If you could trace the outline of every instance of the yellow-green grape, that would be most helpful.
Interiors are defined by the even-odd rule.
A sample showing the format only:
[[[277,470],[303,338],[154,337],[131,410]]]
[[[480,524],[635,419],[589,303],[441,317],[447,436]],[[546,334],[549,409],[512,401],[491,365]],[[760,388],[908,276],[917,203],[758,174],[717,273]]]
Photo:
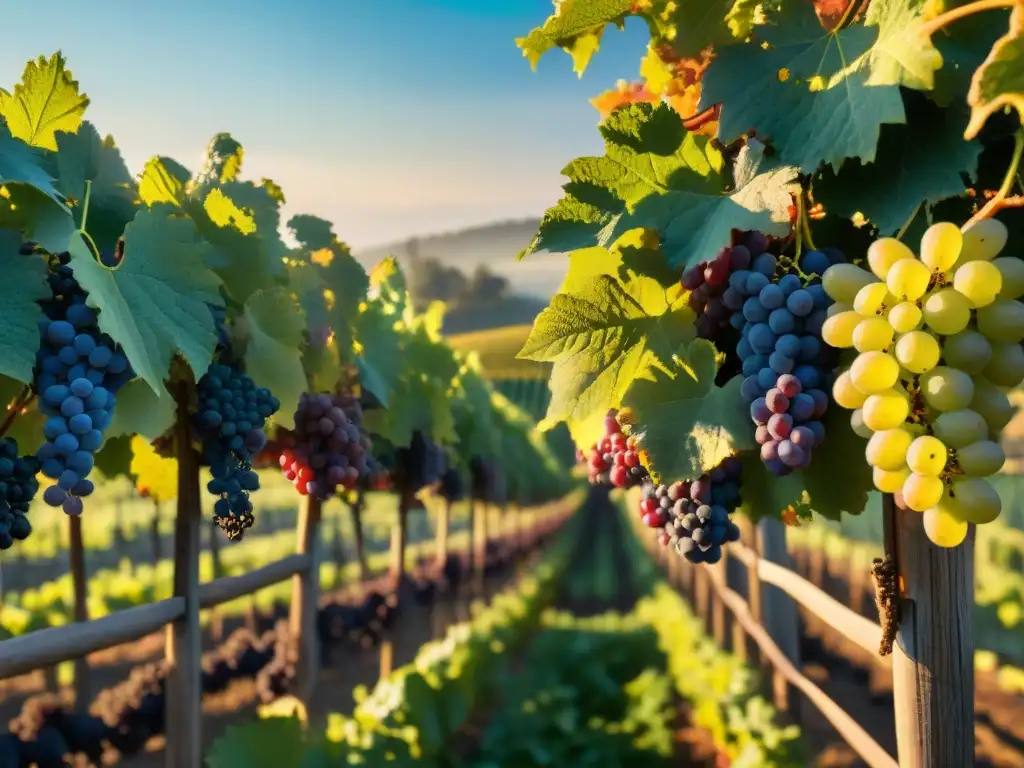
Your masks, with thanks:
[[[965,520],[978,525],[983,525],[994,521],[1000,515],[1002,503],[999,495],[989,482],[981,478],[970,477],[954,478],[952,489],[954,495]]]
[[[866,285],[858,291],[853,303],[854,310],[862,315],[871,316],[882,314],[884,308],[887,302],[891,303],[892,297],[885,283],[875,283]]]
[[[996,266],[1001,275],[1001,289],[998,296],[999,299],[1017,299],[1024,295],[1024,260],[1014,257],[1000,257],[995,259],[991,263]]]
[[[869,439],[873,437],[875,433],[864,422],[862,409],[858,408],[852,412],[850,421],[852,431],[857,435],[865,439]]]
[[[972,224],[963,230],[963,242],[960,256],[957,263],[958,265],[977,260],[990,261],[996,257],[1005,246],[1008,238],[1008,230],[1002,223],[994,219],[986,219]]]
[[[938,411],[954,411],[963,409],[970,405],[974,392],[974,383],[969,375],[961,371],[945,366],[938,366],[922,376],[920,381],[922,393],[927,404]]]
[[[973,397],[969,405],[970,409],[980,414],[992,432],[997,432],[1005,427],[1013,417],[1015,410],[1006,395],[994,385],[980,378],[975,384]]]
[[[916,301],[922,297],[927,290],[931,277],[931,272],[923,263],[914,259],[901,259],[892,265],[888,272],[886,283],[890,292],[900,301]]]
[[[920,258],[926,267],[935,272],[945,272],[953,267],[960,255],[964,237],[958,226],[949,222],[940,222],[929,227],[922,238],[920,246]]]
[[[916,260],[914,254],[908,246],[895,238],[887,237],[875,241],[868,247],[867,256],[869,265],[873,273],[881,280],[886,280],[893,265],[902,260]]]
[[[889,311],[888,320],[895,332],[901,334],[910,332],[918,328],[923,319],[923,314],[920,308],[915,304],[911,302],[902,302],[897,304]]]
[[[997,386],[1013,388],[1019,385],[1024,378],[1024,348],[1018,343],[997,343],[992,346],[992,354],[990,360],[982,372],[986,379]]]
[[[939,477],[932,475],[924,475],[912,472],[903,485],[902,492],[904,501],[909,508],[915,511],[921,512],[938,504],[945,491],[945,485]]]
[[[946,495],[936,505],[925,510],[923,514],[923,525],[926,536],[935,545],[944,548],[954,548],[963,542],[968,532],[968,523],[956,515],[955,501]]]
[[[853,335],[853,346],[858,352],[879,351],[886,349],[893,343],[894,331],[888,321],[880,317],[869,317],[862,320],[855,329]]]
[[[929,328],[941,335],[952,335],[965,329],[970,321],[971,317],[970,306],[966,298],[955,289],[942,289],[928,296],[924,303],[923,310],[924,319]]]
[[[829,297],[836,301],[852,304],[857,293],[863,286],[876,281],[875,277],[868,272],[852,264],[835,264],[828,268],[822,276],[822,285]]]
[[[935,436],[948,446],[958,449],[984,439],[988,434],[989,428],[984,418],[976,411],[968,409],[940,413],[932,425]]]
[[[885,353],[877,351],[870,351],[859,354],[850,367],[850,377],[854,386],[866,395],[875,394],[892,388],[899,379],[899,365],[893,357]]]
[[[1014,300],[999,300],[977,311],[977,322],[978,330],[993,341],[1013,342],[1020,341],[1024,336],[1024,304]]]
[[[895,389],[892,389],[881,393],[869,396],[861,407],[863,420],[866,426],[875,431],[882,431],[895,428],[904,423],[909,413],[909,401],[907,395]]]
[[[971,308],[978,308],[986,306],[993,302],[1002,289],[1002,274],[996,265],[986,261],[973,261],[960,266],[954,274],[953,283],[954,289],[967,298]]]
[[[973,330],[965,330],[945,338],[942,352],[945,363],[951,367],[973,374],[980,373],[991,360],[993,352],[992,346],[983,334]]]
[[[908,469],[902,469],[893,471],[889,471],[874,467],[872,470],[873,478],[873,482],[877,490],[883,493],[894,493],[901,490],[910,473]]]
[[[906,458],[907,452],[913,440],[912,434],[907,430],[901,427],[874,433],[870,438],[865,453],[867,462],[872,466],[887,471],[897,471],[906,467]]]
[[[836,379],[832,387],[833,400],[841,407],[852,410],[860,408],[868,397],[853,385],[849,371],[843,371]]]
[[[925,435],[915,438],[907,452],[907,464],[911,471],[917,474],[928,476],[939,476],[945,467],[948,459],[948,450],[941,440],[932,436]]]
[[[841,349],[853,347],[853,333],[857,326],[864,318],[858,312],[850,311],[828,317],[822,327],[822,339],[830,346]]]
[[[958,465],[965,475],[973,477],[986,477],[997,473],[1005,463],[1005,454],[999,444],[990,440],[984,440],[971,444],[957,451],[957,457]]]
[[[838,314],[849,311],[853,311],[852,305],[844,302],[835,302],[829,306],[826,311],[826,317],[831,317]]]
[[[924,331],[913,331],[902,336],[895,346],[895,355],[900,364],[908,371],[915,374],[922,374],[932,369],[938,364],[942,351],[935,337]]]

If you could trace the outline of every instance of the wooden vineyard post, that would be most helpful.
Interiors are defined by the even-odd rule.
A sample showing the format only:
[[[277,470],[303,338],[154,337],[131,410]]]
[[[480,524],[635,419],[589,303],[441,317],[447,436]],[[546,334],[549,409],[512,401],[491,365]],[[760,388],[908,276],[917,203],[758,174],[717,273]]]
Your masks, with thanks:
[[[717,646],[728,651],[727,636],[727,609],[724,602],[720,599],[716,590],[711,590],[710,595],[711,624],[712,635]],[[726,559],[724,553],[722,559],[714,565],[707,568],[708,572],[708,578],[721,586],[725,586]],[[664,548],[659,548],[664,553]]]
[[[395,589],[401,591],[405,577],[407,540],[408,534],[408,515],[413,499],[413,494],[404,490],[400,493],[397,524],[392,528],[391,537],[391,557],[389,571],[389,576]]]
[[[365,548],[365,541],[361,515],[365,500],[364,492],[360,489],[356,494],[356,498],[353,504],[349,505],[353,528],[358,567],[359,581],[366,581],[369,577],[369,570]]]
[[[344,582],[344,570],[345,556],[343,535],[340,521],[336,516],[333,521],[333,525],[331,545],[331,558],[335,566],[334,573],[335,574],[332,586],[335,590],[341,587]]]
[[[167,678],[167,701],[174,703],[166,709],[166,765],[170,768],[195,768],[201,764],[201,632],[199,606],[199,563],[201,514],[199,476],[199,457],[192,445],[189,409],[189,385],[183,381],[177,383],[175,438],[178,466],[178,492],[174,542],[174,596],[184,598],[185,610],[182,617],[168,626],[165,654],[172,667]]]
[[[446,498],[443,502],[438,519],[436,535],[436,567],[443,570],[448,558],[448,540],[451,510],[451,501]]]
[[[759,601],[760,616],[755,612],[755,618],[762,623],[771,637],[791,662],[799,668],[800,664],[800,619],[795,602],[787,594],[770,585],[761,585]],[[786,541],[786,528],[779,519],[765,518],[758,523],[759,553],[762,558],[771,562],[788,567],[790,563]],[[789,685],[781,674],[773,670],[772,677],[773,696],[776,709],[786,713],[795,721],[799,720],[799,697],[797,691]]]
[[[476,512],[474,518],[475,530],[473,538],[474,554],[474,574],[476,593],[481,596],[484,590],[487,546],[489,509],[485,500],[479,498],[480,508]]]
[[[296,697],[303,701],[308,701],[314,690],[319,668],[319,652],[316,625],[318,606],[321,546],[319,536],[322,502],[310,494],[303,498],[299,513],[297,531],[297,553],[309,555],[309,566],[292,577],[292,593],[289,620],[290,633],[297,654]]]
[[[150,528],[153,563],[159,563],[162,558],[162,542],[160,528],[160,503],[154,499],[153,502],[153,509]]]
[[[87,575],[85,561],[81,515],[69,517],[69,564],[72,578],[74,603],[73,616],[75,622],[83,623],[88,621],[87,592]],[[87,657],[75,658],[74,667],[75,707],[78,712],[83,713],[87,711],[90,703],[90,671]]]
[[[213,578],[218,579],[222,577],[223,571],[220,555],[220,528],[212,521],[209,525],[209,543]],[[210,611],[211,629],[211,636],[216,642],[220,641],[223,635],[223,617],[221,611],[216,607]]]
[[[922,514],[896,509],[891,495],[883,501],[886,514],[895,518],[895,557],[900,587],[899,604],[899,626],[893,653],[893,683],[899,767],[903,768],[957,768],[974,764],[974,685],[972,617],[974,598],[974,564],[975,526],[970,525],[967,539],[955,549],[937,548],[925,535]]]

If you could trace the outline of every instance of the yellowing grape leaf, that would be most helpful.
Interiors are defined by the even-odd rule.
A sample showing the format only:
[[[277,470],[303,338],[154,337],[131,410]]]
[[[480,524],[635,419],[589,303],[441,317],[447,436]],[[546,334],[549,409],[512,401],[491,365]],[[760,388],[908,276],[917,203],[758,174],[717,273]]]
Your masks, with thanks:
[[[36,255],[24,256],[19,253],[21,239],[18,233],[5,229],[0,229],[0,375],[5,375],[24,383],[33,381],[33,370],[40,339],[37,323],[43,317],[41,309],[37,302],[50,296],[50,292],[47,282],[47,268],[42,258]]]
[[[177,499],[178,465],[176,459],[163,457],[157,452],[146,438],[136,435],[131,440],[132,457],[130,467],[130,471],[135,480],[136,489],[158,503]],[[119,399],[118,408],[121,404]]]
[[[301,394],[307,390],[307,382],[301,356],[301,350],[305,328],[305,315],[294,299],[283,288],[253,294],[246,303],[244,316],[248,330],[245,357],[246,372],[258,386],[268,388],[280,402],[280,408],[273,420],[288,430],[294,427],[294,414]]]
[[[154,157],[146,163],[139,182],[139,196],[142,202],[149,206],[167,203],[180,207],[184,205],[187,195],[186,187],[192,174],[183,166],[173,159],[166,157]]]
[[[755,448],[754,427],[749,416],[749,407],[740,393],[742,376],[733,377],[722,387],[714,386],[718,367],[715,347],[708,340],[698,339],[677,351],[666,371],[653,371],[651,378],[636,380],[624,396],[622,404],[634,412],[634,432],[650,458],[653,469],[666,483],[683,479],[695,480],[729,456]]]
[[[26,64],[21,83],[15,85],[13,94],[0,88],[0,114],[6,122],[11,134],[33,146],[49,150],[57,150],[55,135],[57,131],[75,132],[81,123],[85,110],[89,103],[88,97],[79,93],[79,86],[67,69],[65,58],[58,52],[47,58],[43,56]]]
[[[795,169],[780,166],[749,175],[738,189],[730,189],[732,181],[725,157],[707,138],[687,132],[671,106],[639,103],[617,110],[599,127],[607,145],[605,156],[574,159],[562,172],[571,180],[563,187],[567,195],[544,215],[537,235],[523,255],[542,250],[564,253],[594,245],[608,246],[627,231],[641,227],[657,231],[668,263],[676,268],[712,258],[729,240],[732,229],[756,229],[779,236],[789,232],[789,207],[796,174]],[[743,157],[750,155],[750,148],[744,148]],[[752,166],[760,171],[760,159]]]
[[[601,33],[607,24],[623,25],[627,16],[632,14],[636,3],[632,0],[561,0],[555,4],[555,11],[542,26],[531,31],[527,36],[515,39],[516,44],[535,69],[541,57],[548,51],[556,47],[564,48],[574,60],[574,70],[581,75],[599,43]]]
[[[197,181],[200,186],[223,184],[237,180],[241,170],[244,157],[244,150],[241,144],[228,133],[218,133],[210,141],[207,146],[203,168],[199,174]]]
[[[905,29],[917,29],[924,16],[925,4],[920,0],[880,0],[872,3],[870,25],[852,25],[830,32],[823,29],[810,3],[785,3],[778,11],[767,14],[766,24],[755,27],[752,42],[720,47],[703,77],[700,110],[721,102],[718,138],[728,143],[755,127],[760,137],[769,137],[784,163],[797,165],[803,173],[813,173],[823,161],[838,169],[845,158],[859,158],[866,163],[874,160],[881,125],[906,121],[898,86],[930,89],[934,73],[941,65],[941,58],[927,41],[905,40]]]
[[[806,471],[796,471],[785,477],[775,477],[766,470],[757,451],[742,454],[743,468],[742,492],[745,510],[752,518],[777,517],[791,505],[799,515],[806,517],[811,511],[831,519],[839,519],[841,513],[860,514],[864,509],[873,486],[870,467],[864,457],[866,442],[851,430],[849,412],[832,404],[823,422],[827,433],[824,442],[814,450],[811,464]]]
[[[635,379],[651,377],[656,369],[666,369],[674,351],[694,337],[694,315],[679,295],[668,292],[654,279],[642,275],[622,280],[607,274],[593,275],[577,253],[570,257],[570,277],[537,318],[518,358],[553,363],[550,386],[552,397],[545,420],[546,426],[562,421],[567,423],[577,444],[590,444],[607,409],[617,407]],[[579,263],[574,275],[573,262]]]
[[[170,393],[162,386],[159,391],[153,390],[143,378],[135,378],[127,383],[118,393],[116,406],[110,424],[104,434],[107,438],[137,434],[150,441],[155,440],[164,434],[174,424],[176,413],[176,404]]]
[[[649,92],[643,83],[630,83],[626,81],[620,81],[614,89],[606,91],[597,97],[590,100],[592,105],[597,109],[602,120],[607,118],[615,109],[629,104],[641,102],[656,103],[660,101],[660,96],[654,93]]]
[[[1024,122],[1024,87],[1021,83],[1024,69],[1024,9],[1019,4],[1015,4],[1009,18],[1009,30],[993,46],[987,58],[974,73],[967,99],[972,112],[970,121],[964,133],[966,140],[976,137],[990,115],[1005,107],[1013,107]]]
[[[204,374],[211,361],[217,338],[209,305],[223,306],[219,278],[204,265],[202,244],[191,221],[164,206],[140,210],[124,232],[125,247],[123,261],[117,269],[108,269],[96,261],[86,243],[76,236],[70,245],[71,265],[78,282],[89,295],[88,303],[99,310],[99,327],[121,345],[138,376],[142,377],[157,394],[161,393],[174,355],[180,352],[198,378]]]

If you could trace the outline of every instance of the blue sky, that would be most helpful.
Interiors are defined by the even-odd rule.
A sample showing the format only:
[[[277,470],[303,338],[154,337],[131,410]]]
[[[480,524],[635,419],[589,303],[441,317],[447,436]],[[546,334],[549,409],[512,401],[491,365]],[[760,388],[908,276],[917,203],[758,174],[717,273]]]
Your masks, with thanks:
[[[572,157],[601,151],[596,113],[587,100],[622,78],[635,78],[646,35],[639,25],[606,32],[603,48],[581,81],[564,52],[551,52],[533,73],[513,41],[551,14],[551,0],[177,0],[165,3],[148,0],[50,0],[45,3],[19,3],[5,9],[0,36],[0,84],[9,89],[20,78],[26,59],[60,49],[92,103],[86,116],[104,133],[113,134],[134,174],[152,154],[170,155],[194,170],[209,138],[218,131],[230,131],[246,148],[244,176],[273,178],[285,189],[287,212],[311,212],[333,221],[340,236],[356,247],[510,218],[539,214],[560,196],[560,170]]]

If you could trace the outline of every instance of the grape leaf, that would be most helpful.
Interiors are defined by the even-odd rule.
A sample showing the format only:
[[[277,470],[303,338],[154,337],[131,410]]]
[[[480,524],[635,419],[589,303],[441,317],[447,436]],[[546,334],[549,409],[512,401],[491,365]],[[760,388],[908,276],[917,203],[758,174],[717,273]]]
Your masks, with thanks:
[[[866,441],[851,430],[849,412],[832,404],[824,420],[826,435],[824,442],[815,449],[810,466],[807,471],[796,471],[783,478],[773,477],[763,465],[757,452],[742,453],[743,469],[743,483],[742,490],[745,510],[754,520],[765,516],[776,517],[791,505],[802,517],[813,511],[830,519],[839,519],[841,513],[859,514],[864,508],[873,485],[871,469],[865,459]]]
[[[203,168],[197,178],[197,186],[204,187],[210,185],[214,186],[237,180],[241,170],[244,157],[244,150],[241,144],[228,133],[218,133],[210,141],[207,146]]]
[[[206,758],[206,765],[210,768],[250,768],[261,765],[272,766],[276,768],[300,768],[304,765],[303,756],[306,751],[307,737],[301,721],[297,716],[265,718],[239,725],[229,726],[223,735],[213,743]]]
[[[965,108],[955,105],[942,109],[925,97],[907,92],[908,120],[906,125],[882,126],[876,159],[873,163],[864,164],[857,160],[847,160],[838,174],[826,167],[814,184],[815,198],[828,212],[848,216],[860,211],[878,228],[880,235],[894,235],[908,220],[920,204],[930,205],[945,198],[962,194],[965,187],[961,173],[976,176],[981,147],[977,141],[965,142],[962,136],[968,117]]]
[[[63,201],[54,185],[54,181],[40,163],[40,158],[27,144],[11,135],[6,126],[0,123],[0,185],[25,185],[33,187],[66,211]]]
[[[392,314],[387,314],[378,299],[368,303],[358,316],[355,326],[355,336],[359,349],[356,359],[356,364],[359,370],[361,386],[373,395],[384,408],[391,407],[393,394],[402,366],[402,361],[399,351],[399,338],[395,326],[397,318]]]
[[[34,401],[23,407],[10,424],[3,436],[13,438],[17,443],[21,455],[34,454],[44,442],[43,427],[46,418],[36,409]],[[20,398],[23,403],[28,394],[26,383],[0,374],[0,414],[7,414],[18,402]]]
[[[110,424],[104,434],[108,438],[137,434],[149,440],[154,440],[163,435],[175,423],[176,407],[174,399],[164,386],[159,391],[153,390],[143,378],[135,378],[127,383],[117,394],[116,403]]]
[[[896,85],[920,91],[930,91],[934,88],[936,72],[943,66],[943,58],[927,36],[920,33],[923,25],[934,13],[934,6],[926,0],[873,0],[866,13],[864,23],[868,27],[877,28],[877,37],[867,55],[867,64],[870,69],[870,75],[866,84],[870,86],[885,86]]]
[[[1009,28],[1005,35],[996,41],[986,59],[973,75],[967,101],[971,109],[971,119],[963,135],[967,139],[975,138],[991,114],[1004,107],[1013,107],[1024,122],[1024,89],[1021,85],[1024,55],[1024,9],[1015,3],[1009,18]]]
[[[724,155],[705,137],[687,132],[671,106],[635,103],[616,111],[600,127],[607,148],[603,157],[585,157],[572,161],[562,172],[571,179],[563,188],[568,194],[544,215],[537,235],[522,256],[541,250],[568,252],[595,245],[608,246],[626,232],[641,227],[657,230],[662,239],[662,249],[670,265],[676,268],[710,258],[728,241],[732,229],[757,229],[774,235],[785,235],[789,228],[788,208],[796,170],[777,166],[748,176],[745,186],[729,193],[729,171]]]
[[[161,456],[144,437],[136,436],[131,438],[130,444],[132,453],[130,472],[135,479],[136,489],[158,503],[177,499],[178,464],[176,459]]]
[[[564,0],[556,4],[555,13],[546,20],[542,26],[533,30],[526,36],[515,40],[534,70],[543,54],[556,47],[564,48],[572,57],[574,62],[574,71],[582,75],[593,54],[597,49],[601,34],[608,23],[622,27],[626,17],[632,13],[635,6],[634,0]]]
[[[301,356],[301,349],[305,327],[305,316],[301,308],[283,288],[254,293],[246,302],[244,316],[248,332],[245,356],[246,372],[258,386],[268,388],[281,403],[280,409],[273,420],[288,430],[294,427],[294,414],[301,394],[307,390],[307,382]]]
[[[79,93],[79,86],[65,66],[66,59],[58,52],[47,58],[42,56],[27,63],[20,83],[15,85],[13,94],[0,88],[0,114],[6,122],[11,134],[32,146],[50,150],[57,150],[55,135],[57,131],[75,132],[81,123],[83,114],[89,103],[88,97]]]
[[[24,383],[32,383],[36,354],[41,340],[37,322],[44,317],[38,302],[51,296],[47,281],[47,268],[42,258],[36,255],[24,256],[19,253],[21,239],[18,233],[5,229],[0,229],[0,335],[0,375],[5,375]]]
[[[664,368],[675,350],[694,337],[694,315],[678,292],[668,293],[654,278],[636,277],[624,282],[610,275],[592,275],[577,253],[570,257],[570,275],[562,290],[538,316],[518,358],[553,363],[550,386],[552,394],[544,425],[566,421],[577,444],[589,444],[600,427],[600,420],[610,408],[617,407],[635,379],[650,376],[655,368]]]
[[[285,270],[283,259],[288,251],[279,234],[280,220],[279,204],[267,189],[251,182],[231,181],[219,187],[221,194],[249,215],[255,224],[257,232],[262,241],[262,251],[268,273],[275,277],[283,277]]]
[[[130,476],[130,468],[132,456],[131,445],[131,438],[126,435],[114,438],[106,439],[100,450],[95,455],[95,467],[106,479],[111,480],[119,476]]]
[[[957,20],[955,24],[945,26],[940,33],[933,35],[932,42],[942,57],[943,67],[936,74],[935,87],[929,96],[942,106],[963,102],[965,93],[970,90],[972,79],[990,53],[993,47],[1007,29],[1010,13],[1009,8],[999,9],[990,9],[983,13],[972,14]],[[943,10],[952,10],[972,0],[947,0],[943,5]]]
[[[125,247],[123,261],[117,269],[109,269],[98,263],[81,237],[76,236],[70,245],[71,266],[80,285],[89,294],[88,303],[99,310],[99,327],[123,347],[134,370],[159,394],[175,353],[183,355],[197,378],[203,375],[210,364],[217,339],[212,315],[207,305],[224,306],[219,289],[221,280],[203,264],[203,249],[192,222],[165,206],[140,210],[124,232]]]
[[[722,388],[714,385],[718,367],[715,347],[708,340],[698,339],[676,352],[667,371],[654,371],[651,378],[635,380],[623,399],[623,406],[632,409],[639,441],[650,459],[651,467],[666,482],[682,479],[696,479],[716,466],[729,456],[755,448],[754,427],[749,416],[748,407],[740,392],[741,376],[732,377]]]
[[[785,3],[778,12],[769,14],[766,23],[756,28],[753,42],[719,48],[703,77],[700,110],[721,102],[718,138],[727,144],[755,127],[759,136],[771,138],[782,162],[798,166],[803,173],[813,173],[823,161],[838,169],[846,157],[858,157],[867,162],[874,160],[880,125],[906,121],[898,85],[915,86],[924,71],[939,66],[929,48],[889,44],[890,25],[904,16],[877,11],[877,21],[886,21],[885,47],[875,50],[883,27],[856,25],[829,32],[823,30],[810,3]],[[905,63],[895,57],[901,51],[909,58]]]
[[[138,192],[141,201],[150,207],[162,203],[169,203],[180,207],[184,205],[187,195],[186,186],[191,177],[191,173],[177,161],[167,157],[154,157],[146,163],[139,182]]]

